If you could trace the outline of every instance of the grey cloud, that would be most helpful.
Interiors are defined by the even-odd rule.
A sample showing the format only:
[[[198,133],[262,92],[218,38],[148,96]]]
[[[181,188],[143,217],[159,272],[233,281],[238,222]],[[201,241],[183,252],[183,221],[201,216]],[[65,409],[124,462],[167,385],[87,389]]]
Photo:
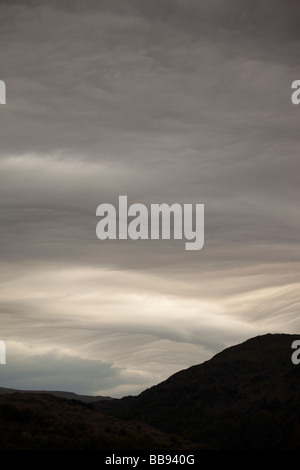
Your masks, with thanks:
[[[133,390],[140,390],[145,384],[145,378],[140,374],[127,372],[111,363],[73,356],[63,356],[59,351],[52,351],[42,354],[18,356],[10,353],[9,348],[7,348],[7,367],[3,367],[1,371],[1,384],[12,388],[32,390],[56,390],[73,391],[79,394],[88,394],[95,395],[103,390],[103,395],[107,390],[112,391],[116,389],[118,397],[123,385],[125,391],[129,382]]]
[[[44,386],[51,383],[52,369],[58,388],[64,387],[63,370],[76,367],[76,359],[64,358],[56,376],[54,370],[59,359],[48,350],[78,347],[78,383],[69,377],[68,384],[86,392],[86,379],[99,370],[99,377],[108,374],[107,385],[120,393],[150,384],[181,367],[203,360],[224,347],[252,335],[271,330],[294,332],[298,325],[299,243],[298,203],[299,199],[299,109],[291,104],[291,82],[298,77],[299,1],[245,1],[147,0],[55,1],[0,2],[1,42],[1,78],[7,83],[7,104],[0,107],[1,249],[1,315],[4,335],[12,340],[48,345],[45,359],[37,350],[25,366],[31,381],[35,379],[30,371],[37,370],[36,383],[45,377]],[[99,241],[96,237],[96,206],[104,201],[116,204],[119,194],[126,194],[131,202],[151,203],[196,202],[205,204],[205,245],[201,252],[187,253],[182,241]],[[30,385],[20,370],[21,366],[14,363],[6,368],[7,382]],[[129,370],[142,371],[144,379],[138,375],[129,376]],[[174,301],[174,311],[171,315],[165,304]],[[102,385],[97,381],[90,385],[94,392]],[[43,372],[46,356],[50,367]]]
[[[67,150],[73,153],[87,152],[102,160],[134,158],[135,162],[142,158],[154,159],[157,145],[163,152],[179,131],[183,146],[193,141],[201,128],[201,123],[211,119],[212,132],[223,124],[217,118],[219,112],[240,112],[244,102],[246,116],[250,108],[260,106],[261,96],[247,100],[249,86],[256,86],[252,92],[257,93],[262,85],[264,90],[271,83],[278,83],[268,100],[283,93],[284,80],[278,81],[277,57],[265,41],[264,48],[254,34],[247,51],[241,46],[248,43],[246,26],[251,24],[251,12],[255,12],[255,25],[258,20],[271,22],[267,2],[262,13],[247,2],[242,2],[248,7],[242,8],[231,2],[201,2],[190,2],[188,7],[181,2],[150,2],[122,2],[121,13],[115,1],[110,7],[104,2],[82,10],[62,9],[54,3],[41,3],[39,7],[29,8],[26,4],[13,7],[3,7],[4,13],[11,11],[4,34],[8,38],[3,44],[3,68],[7,82],[9,96],[2,136],[2,151],[10,152]],[[282,30],[289,31],[295,17],[292,13],[296,3],[292,2],[291,9],[285,7],[286,16],[278,14],[273,5],[273,18],[284,23]],[[265,59],[250,56],[256,44],[269,56],[275,59],[274,69],[265,77]],[[231,52],[236,44],[241,44],[239,53],[233,55],[221,49],[225,43]],[[227,36],[231,24],[234,31],[238,24],[238,37]],[[192,34],[193,28],[199,37],[196,42]],[[261,82],[257,83],[260,72],[264,73]],[[292,63],[296,53],[292,50],[290,54]],[[184,35],[179,25],[186,26]],[[234,16],[235,10],[239,16],[242,10],[241,18]],[[207,27],[212,38],[207,38]],[[13,139],[17,132],[20,139]]]

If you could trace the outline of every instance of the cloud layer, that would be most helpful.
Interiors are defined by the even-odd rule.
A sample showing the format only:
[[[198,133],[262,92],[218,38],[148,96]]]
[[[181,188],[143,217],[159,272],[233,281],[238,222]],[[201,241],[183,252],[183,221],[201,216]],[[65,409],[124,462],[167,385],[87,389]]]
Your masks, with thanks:
[[[1,40],[1,79],[7,83],[7,104],[0,109],[1,279],[0,292],[1,338],[7,342],[9,361],[0,371],[3,386],[23,388],[65,388],[80,393],[121,394],[136,393],[176,371],[207,359],[225,347],[255,335],[271,331],[297,333],[299,304],[299,109],[291,103],[291,82],[299,77],[299,1],[213,1],[103,0],[95,2],[37,1],[0,2]],[[205,203],[205,245],[200,252],[185,252],[182,241],[99,241],[96,237],[96,207],[103,202],[116,203],[122,193],[133,203]]]

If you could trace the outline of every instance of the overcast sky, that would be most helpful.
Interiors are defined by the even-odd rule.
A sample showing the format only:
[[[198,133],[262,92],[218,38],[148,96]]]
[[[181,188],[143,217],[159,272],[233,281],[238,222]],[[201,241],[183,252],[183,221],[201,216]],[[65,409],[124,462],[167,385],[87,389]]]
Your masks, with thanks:
[[[0,287],[1,339],[7,343],[7,364],[0,366],[1,386],[24,389],[54,389],[119,397],[137,393],[161,381],[178,370],[203,362],[228,346],[267,332],[299,333],[299,176],[300,172],[299,149],[300,108],[291,103],[291,83],[300,77],[299,0],[166,0],[0,1],[0,79],[6,81],[7,105],[0,105],[1,282]],[[205,205],[205,242],[202,251],[185,251],[183,240],[116,240],[100,241],[96,236],[96,207],[102,203],[117,204],[119,195],[127,195],[130,203],[201,203]]]

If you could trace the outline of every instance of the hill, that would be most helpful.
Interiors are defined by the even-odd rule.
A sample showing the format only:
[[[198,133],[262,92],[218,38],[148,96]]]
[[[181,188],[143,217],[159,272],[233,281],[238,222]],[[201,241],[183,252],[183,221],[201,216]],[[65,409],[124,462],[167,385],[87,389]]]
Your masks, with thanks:
[[[19,393],[0,394],[0,450],[108,450],[117,451],[144,450],[153,449],[157,450],[188,449],[204,449],[205,445],[194,445],[174,435],[168,435],[146,424],[135,420],[128,422],[124,422],[114,417],[104,415],[92,409],[90,404],[46,394],[30,393]]]
[[[300,366],[294,365],[291,360],[291,344],[296,339],[300,339],[300,335],[268,334],[250,339],[241,344],[230,347],[202,364],[193,366],[175,374],[163,382],[146,390],[136,397],[131,396],[116,400],[97,402],[93,405],[99,410],[126,420],[138,419],[167,433],[174,432],[183,438],[196,442],[205,442],[216,449],[300,449]]]
[[[20,390],[9,388],[0,387],[0,395],[4,394],[19,393],[42,394],[52,395],[65,398],[70,399],[81,401],[86,403],[90,403],[95,401],[106,400],[112,400],[113,398],[106,396],[99,396],[83,395],[77,394],[73,392],[63,391],[33,390]]]

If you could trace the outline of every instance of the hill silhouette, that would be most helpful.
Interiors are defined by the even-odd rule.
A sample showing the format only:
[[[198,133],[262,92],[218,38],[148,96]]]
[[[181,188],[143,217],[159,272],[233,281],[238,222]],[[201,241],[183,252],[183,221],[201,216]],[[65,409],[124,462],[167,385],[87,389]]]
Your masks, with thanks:
[[[171,435],[162,432],[144,423],[134,420],[125,422],[112,416],[106,416],[91,408],[91,404],[87,404],[80,401],[45,394],[33,393],[19,393],[0,394],[0,450],[101,450],[122,451],[155,449],[168,451],[176,449],[206,449],[206,445],[193,445],[173,434]]]
[[[9,388],[0,387],[0,395],[6,394],[17,393],[43,394],[52,395],[64,398],[81,401],[86,403],[90,403],[96,401],[105,400],[109,400],[114,399],[108,396],[99,396],[83,395],[77,394],[73,392],[64,391],[32,390],[21,390]]]
[[[93,405],[99,410],[125,420],[138,419],[165,432],[171,432],[194,442],[204,442],[216,449],[300,449],[300,366],[294,365],[291,360],[291,344],[296,339],[300,339],[300,335],[268,334],[249,339],[243,343],[226,349],[201,365],[196,365],[175,374],[163,382],[146,390],[136,397],[131,396],[116,400],[98,402]]]
[[[15,392],[11,389],[0,389],[0,450],[14,449],[43,450],[182,450],[247,450],[251,449],[274,450],[300,450],[300,367],[291,363],[292,341],[300,339],[300,335],[268,334],[253,338],[224,350],[207,361],[176,373],[163,382],[144,391],[140,395],[114,399],[95,397],[96,401],[91,400],[89,396],[73,394],[69,392]]]

